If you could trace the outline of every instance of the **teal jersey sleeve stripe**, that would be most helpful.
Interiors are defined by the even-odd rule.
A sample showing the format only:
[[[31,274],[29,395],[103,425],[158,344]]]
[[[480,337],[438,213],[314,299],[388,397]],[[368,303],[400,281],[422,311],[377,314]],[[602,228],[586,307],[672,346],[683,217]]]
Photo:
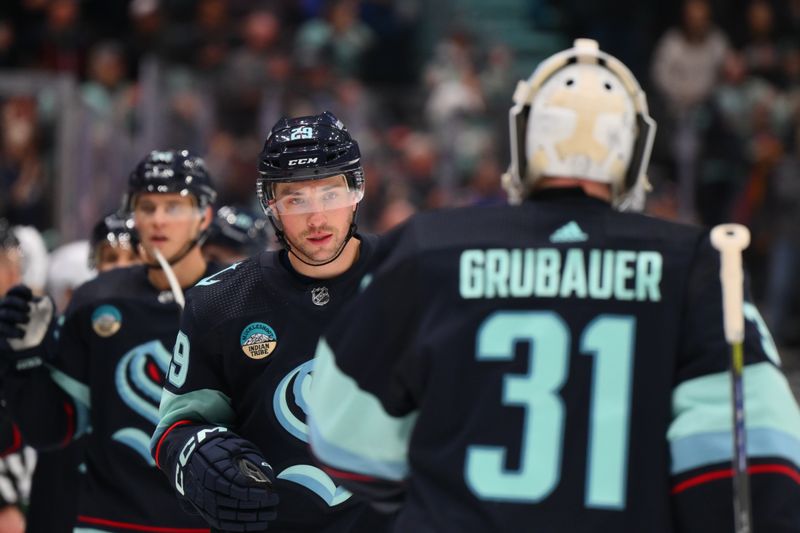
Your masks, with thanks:
[[[730,377],[726,371],[689,380],[679,385],[673,392],[673,419],[667,435],[670,442],[697,434],[731,430],[732,424]],[[800,441],[800,411],[785,377],[775,366],[767,362],[745,366],[743,373],[744,383],[746,424],[748,428],[770,428],[785,432]]]
[[[671,474],[679,474],[697,468],[717,463],[730,462],[733,456],[732,448],[733,444],[731,431],[725,431],[688,436],[671,442],[671,453],[672,459]],[[791,461],[800,469],[800,441],[781,431],[763,428],[765,429],[747,429],[747,457],[777,457]]]
[[[408,466],[405,460],[392,462],[375,460],[343,449],[324,439],[317,429],[316,425],[312,424],[309,431],[310,442],[316,456],[325,463],[334,467],[350,472],[367,475],[393,481],[400,481],[406,478],[408,474]]]
[[[227,427],[232,426],[235,420],[235,414],[232,407],[231,399],[221,391],[209,389],[199,389],[178,395],[163,389],[159,411],[160,420],[151,439],[151,449],[155,447],[164,432],[174,423],[181,420],[191,420],[201,424],[208,424]]]
[[[318,344],[314,365],[313,382],[311,387],[309,423],[312,447],[320,459],[334,467],[393,480],[403,479],[408,473],[407,457],[410,436],[417,418],[416,411],[402,417],[393,417],[387,413],[377,398],[360,389],[354,380],[345,374],[337,367],[332,350],[323,337]]]
[[[52,380],[62,389],[79,403],[83,405],[87,409],[91,407],[91,400],[90,389],[86,384],[82,383],[52,366],[48,366]]]
[[[671,448],[673,461],[672,472],[677,473],[700,466],[731,460],[731,446],[732,416],[730,376],[726,371],[689,380],[676,387],[673,393],[673,419],[667,434]],[[800,411],[786,379],[777,367],[768,362],[747,365],[744,369],[745,416],[748,439],[748,456],[775,456],[787,459],[800,466]]]

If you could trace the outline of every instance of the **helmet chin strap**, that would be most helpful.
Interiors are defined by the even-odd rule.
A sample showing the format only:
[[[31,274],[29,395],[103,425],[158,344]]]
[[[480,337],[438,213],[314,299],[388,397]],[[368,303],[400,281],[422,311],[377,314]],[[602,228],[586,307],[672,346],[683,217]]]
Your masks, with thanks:
[[[202,234],[188,242],[179,252],[168,259],[166,259],[167,264],[171,266],[174,265],[184,258],[196,246],[201,246],[206,239],[207,235],[204,231]],[[161,269],[162,267],[161,262],[153,263],[146,262],[146,267],[153,269]],[[148,254],[155,257],[155,253],[152,253],[145,248]],[[156,252],[156,249],[152,250]]]

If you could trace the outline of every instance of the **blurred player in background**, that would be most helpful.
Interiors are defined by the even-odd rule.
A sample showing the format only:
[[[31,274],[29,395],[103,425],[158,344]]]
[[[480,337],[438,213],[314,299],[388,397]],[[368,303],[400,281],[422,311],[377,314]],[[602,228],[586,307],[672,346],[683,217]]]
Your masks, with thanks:
[[[144,265],[108,271],[77,289],[59,327],[54,331],[52,303],[47,299],[33,299],[27,287],[14,287],[0,303],[0,354],[9,363],[3,392],[27,442],[37,447],[63,446],[91,428],[86,437],[85,465],[75,531],[139,532],[166,531],[181,533],[208,531],[199,517],[186,514],[150,457],[147,444],[155,426],[161,389],[178,325],[183,291],[214,271],[203,259],[199,247],[212,220],[211,205],[217,195],[202,160],[186,151],[154,151],[142,160],[130,175],[125,205],[134,220]]]
[[[364,177],[358,144],[337,118],[328,112],[318,115],[279,120],[271,130],[259,159],[258,197],[284,249],[250,258],[198,283],[187,302],[160,408],[161,419],[150,446],[154,457],[181,497],[187,499],[213,527],[228,531],[285,531],[315,533],[377,533],[387,530],[388,520],[335,484],[314,462],[309,454],[305,417],[308,390],[312,380],[312,357],[318,336],[356,292],[376,244],[376,238],[356,233],[356,213],[364,192]],[[254,488],[252,479],[261,479],[261,489]]]
[[[21,282],[22,278],[22,274],[23,256],[19,241],[15,235],[13,229],[5,219],[0,219],[0,295],[4,295],[11,287]]]
[[[77,288],[97,275],[97,271],[87,262],[87,258],[90,254],[90,244],[88,240],[79,240],[66,243],[53,250],[50,255],[47,273],[46,292],[54,301],[57,313],[63,313],[66,309],[73,294]]]
[[[222,206],[217,210],[209,231],[209,235],[202,247],[203,254],[207,261],[212,261],[222,265],[230,265],[266,250],[269,236],[267,228],[268,223],[265,218],[247,210],[233,206]]]
[[[589,40],[577,40],[574,47],[548,58],[516,90],[510,115],[512,164],[503,182],[520,205],[421,214],[385,239],[391,255],[364,283],[366,289],[332,324],[316,353],[309,422],[312,449],[335,479],[368,499],[401,508],[395,531],[480,533],[533,530],[543,533],[729,533],[733,531],[730,351],[723,332],[719,253],[711,246],[707,230],[620,211],[641,206],[648,184],[645,175],[655,128],[643,93],[628,69]],[[754,531],[780,533],[800,532],[800,412],[784,377],[773,341],[748,295],[746,303],[745,388]]]
[[[25,520],[21,507],[27,498],[27,489],[30,484],[30,476],[33,465],[25,466],[26,462],[35,464],[35,456],[26,461],[23,449],[20,431],[7,415],[4,410],[0,409],[0,533],[23,533],[26,527]],[[21,282],[22,277],[23,256],[19,241],[15,235],[13,229],[5,219],[0,219],[0,295],[4,295],[11,287]]]
[[[90,247],[89,266],[101,273],[116,268],[131,266],[140,262],[137,254],[135,232],[130,226],[133,222],[126,216],[121,216],[115,211],[105,216],[94,226],[89,243]]]
[[[128,227],[126,217],[121,217],[115,212],[103,217],[94,227],[89,241],[78,241],[61,246],[51,254],[48,277],[48,294],[53,298],[59,312],[64,312],[75,289],[99,272],[105,272],[114,268],[130,266],[138,262],[135,247],[134,231]],[[78,495],[80,485],[79,468],[84,452],[84,440],[80,439],[63,448],[39,453],[33,479],[27,516],[26,533],[67,533],[72,531],[77,509]]]
[[[35,295],[40,295],[44,294],[46,284],[49,261],[49,256],[45,242],[40,232],[34,226],[18,225],[13,227],[13,231],[20,244],[20,248],[22,252],[22,282],[31,288]]]

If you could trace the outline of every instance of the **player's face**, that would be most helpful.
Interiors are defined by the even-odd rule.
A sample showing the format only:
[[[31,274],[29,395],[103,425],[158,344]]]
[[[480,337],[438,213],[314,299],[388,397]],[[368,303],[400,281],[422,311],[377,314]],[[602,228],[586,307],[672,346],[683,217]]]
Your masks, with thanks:
[[[291,183],[280,183],[275,186],[275,196],[273,207],[282,225],[286,238],[295,254],[310,263],[325,263],[334,257],[343,245],[353,219],[356,202],[352,193],[348,190],[346,180],[343,174],[323,179]]]
[[[168,259],[174,257],[183,251],[188,242],[196,238],[201,230],[210,223],[210,216],[204,217],[202,212],[195,204],[193,198],[184,196],[177,193],[143,193],[137,197],[134,209],[134,222],[139,235],[145,261],[151,263],[152,249],[157,249]]]
[[[118,245],[114,246],[109,243],[103,243],[99,251],[97,263],[97,271],[104,272],[117,268],[127,267],[135,264],[139,262],[137,255],[130,245]]]
[[[0,248],[0,298],[13,286],[21,282],[21,256],[18,250],[14,249],[6,249]]]

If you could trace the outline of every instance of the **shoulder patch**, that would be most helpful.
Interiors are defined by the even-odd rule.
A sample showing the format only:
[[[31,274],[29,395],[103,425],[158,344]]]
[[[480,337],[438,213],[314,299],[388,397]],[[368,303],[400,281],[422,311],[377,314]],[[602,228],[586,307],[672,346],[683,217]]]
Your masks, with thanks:
[[[95,309],[91,316],[92,327],[96,334],[102,337],[109,337],[115,334],[120,330],[122,323],[122,315],[118,308],[112,305],[105,304],[100,306]]]
[[[262,322],[254,322],[245,327],[240,336],[240,343],[243,351],[249,358],[259,360],[267,357],[273,352],[277,345],[277,337],[273,329],[268,325]]]

